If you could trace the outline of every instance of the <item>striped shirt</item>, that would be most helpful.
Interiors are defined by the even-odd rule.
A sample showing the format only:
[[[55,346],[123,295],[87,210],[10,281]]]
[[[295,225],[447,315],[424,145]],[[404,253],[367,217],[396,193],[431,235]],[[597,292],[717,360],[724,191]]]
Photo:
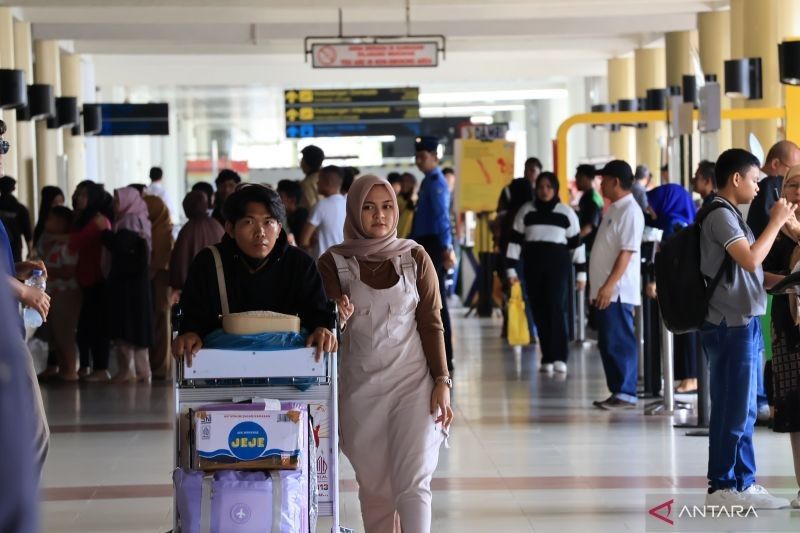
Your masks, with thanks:
[[[543,243],[561,245],[573,251],[572,256],[573,263],[578,266],[577,280],[586,280],[585,263],[585,250],[580,237],[580,227],[577,215],[569,206],[559,203],[550,211],[538,211],[533,202],[528,202],[519,209],[516,215],[513,226],[513,230],[506,256],[508,260],[508,276],[517,278],[516,265],[522,253],[523,247]]]

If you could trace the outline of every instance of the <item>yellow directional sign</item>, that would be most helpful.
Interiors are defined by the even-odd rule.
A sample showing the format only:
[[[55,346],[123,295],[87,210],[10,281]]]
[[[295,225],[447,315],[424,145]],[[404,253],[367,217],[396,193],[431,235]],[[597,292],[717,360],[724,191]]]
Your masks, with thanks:
[[[314,101],[314,91],[312,90],[301,90],[299,93],[299,101],[302,103],[310,103]]]
[[[293,108],[289,108],[291,109],[286,110],[286,119],[291,122],[295,122],[300,114],[298,110]]]
[[[290,90],[285,93],[285,99],[287,103],[293,104],[297,101],[298,97],[298,93],[296,91]]]
[[[314,109],[310,107],[301,107],[299,111],[300,120],[305,121],[309,121],[314,120]]]

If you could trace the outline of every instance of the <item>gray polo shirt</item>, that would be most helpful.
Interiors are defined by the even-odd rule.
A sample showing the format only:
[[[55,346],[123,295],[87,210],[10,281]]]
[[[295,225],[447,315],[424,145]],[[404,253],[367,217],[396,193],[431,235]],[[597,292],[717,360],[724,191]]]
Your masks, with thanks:
[[[732,277],[728,277],[727,273],[723,275],[710,300],[707,320],[717,326],[724,320],[728,326],[743,326],[748,324],[751,318],[765,314],[766,310],[766,293],[763,285],[764,277],[761,265],[752,273],[748,272],[733,260]],[[702,224],[700,244],[701,250],[701,272],[709,278],[713,278],[717,273],[725,257],[728,246],[741,239],[746,239],[751,246],[755,240],[752,232],[742,219],[738,209],[721,197],[716,197],[712,202],[725,202],[729,208],[717,208],[706,217]]]

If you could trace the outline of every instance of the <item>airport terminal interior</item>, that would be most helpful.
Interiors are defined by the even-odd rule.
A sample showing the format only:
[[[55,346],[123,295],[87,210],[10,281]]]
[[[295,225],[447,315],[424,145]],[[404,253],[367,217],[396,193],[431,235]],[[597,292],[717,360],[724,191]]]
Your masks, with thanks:
[[[208,533],[482,533],[491,532],[800,531],[800,18],[799,0],[9,0],[0,0],[0,266],[0,418],[0,533]]]

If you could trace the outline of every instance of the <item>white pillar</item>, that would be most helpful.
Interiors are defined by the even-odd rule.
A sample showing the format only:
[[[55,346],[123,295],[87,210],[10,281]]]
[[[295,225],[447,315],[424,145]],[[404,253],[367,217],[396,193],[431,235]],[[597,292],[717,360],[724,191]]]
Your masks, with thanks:
[[[63,140],[59,130],[48,129],[46,121],[42,120],[36,122],[37,156],[39,176],[39,186],[48,185],[58,185],[58,162],[59,156],[63,155]],[[35,77],[36,83],[53,85],[55,96],[61,96],[60,53],[58,41],[36,41],[34,45],[35,53]]]
[[[37,216],[39,187],[37,177],[37,149],[34,123],[30,121],[18,121],[16,125],[17,141],[16,146],[11,149],[16,152],[17,164],[18,194],[21,200],[29,209],[32,216]],[[13,27],[15,68],[23,70],[26,85],[33,84],[34,80],[32,53],[31,26],[29,22],[15,21]]]

